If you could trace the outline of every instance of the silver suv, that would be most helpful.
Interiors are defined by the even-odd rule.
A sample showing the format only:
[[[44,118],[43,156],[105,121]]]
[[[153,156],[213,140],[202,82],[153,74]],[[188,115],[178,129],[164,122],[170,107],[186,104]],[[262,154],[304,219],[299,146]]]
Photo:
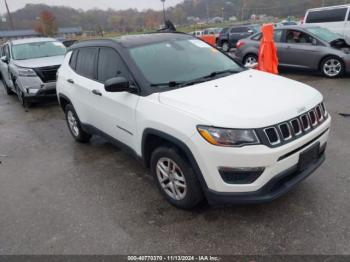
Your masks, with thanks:
[[[51,38],[32,38],[28,39],[25,39],[9,41],[3,45],[1,52],[0,71],[3,84],[8,95],[17,94],[20,102],[25,107],[44,98],[52,97],[56,97],[56,73],[63,61],[66,50],[65,46],[60,42]]]

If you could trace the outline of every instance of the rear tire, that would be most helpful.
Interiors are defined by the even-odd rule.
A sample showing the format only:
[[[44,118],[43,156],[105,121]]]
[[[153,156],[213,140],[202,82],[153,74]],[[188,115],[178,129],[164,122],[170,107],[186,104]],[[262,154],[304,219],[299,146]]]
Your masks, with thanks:
[[[243,60],[243,64],[244,66],[249,65],[247,66],[252,65],[258,63],[258,56],[254,54],[249,54],[245,56]]]
[[[81,126],[81,123],[75,111],[73,106],[71,104],[67,104],[65,108],[65,112],[67,124],[70,131],[70,132],[75,140],[80,143],[87,143],[89,142],[91,138],[91,134],[88,133],[83,130]]]
[[[344,75],[345,71],[345,65],[344,63],[339,57],[335,56],[329,56],[324,59],[323,59],[321,63],[320,70],[323,75],[328,78],[338,78]]]
[[[226,41],[224,42],[223,42],[222,46],[222,50],[225,52],[229,52],[231,48],[230,47],[229,43]]]
[[[176,148],[161,146],[154,151],[151,158],[151,172],[158,188],[166,200],[172,205],[178,208],[187,210],[192,209],[199,205],[204,199],[200,184],[192,168],[185,158],[184,159]]]

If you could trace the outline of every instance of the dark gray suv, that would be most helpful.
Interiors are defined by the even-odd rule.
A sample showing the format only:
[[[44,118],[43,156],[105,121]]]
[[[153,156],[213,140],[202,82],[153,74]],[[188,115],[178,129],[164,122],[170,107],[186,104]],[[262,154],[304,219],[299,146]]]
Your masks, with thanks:
[[[260,25],[238,25],[240,26],[235,26],[224,28],[221,32],[217,40],[217,47],[222,49],[222,50],[226,52],[230,51],[231,48],[235,48],[237,43],[239,40],[250,36],[255,34],[256,33],[260,32]]]

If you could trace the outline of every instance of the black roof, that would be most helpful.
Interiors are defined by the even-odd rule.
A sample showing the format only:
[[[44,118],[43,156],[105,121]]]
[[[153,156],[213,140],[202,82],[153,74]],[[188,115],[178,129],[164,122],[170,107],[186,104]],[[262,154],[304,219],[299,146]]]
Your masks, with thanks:
[[[98,39],[82,41],[74,45],[69,49],[73,49],[83,47],[103,45],[110,45],[116,43],[123,47],[128,48],[162,42],[170,40],[180,39],[191,39],[194,37],[188,34],[180,33],[151,33],[147,34],[131,35],[113,38],[105,39]]]

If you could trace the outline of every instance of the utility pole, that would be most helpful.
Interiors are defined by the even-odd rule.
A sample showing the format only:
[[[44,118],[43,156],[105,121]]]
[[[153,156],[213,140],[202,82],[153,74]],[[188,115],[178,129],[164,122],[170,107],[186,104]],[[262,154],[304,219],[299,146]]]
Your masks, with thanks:
[[[166,24],[166,20],[165,5],[165,1],[167,0],[161,0],[161,1],[163,5],[163,12],[164,26]]]
[[[11,13],[10,13],[8,5],[6,0],[3,1],[5,1],[5,5],[7,10],[8,17],[10,22],[11,30],[15,30],[14,24],[12,18]]]

